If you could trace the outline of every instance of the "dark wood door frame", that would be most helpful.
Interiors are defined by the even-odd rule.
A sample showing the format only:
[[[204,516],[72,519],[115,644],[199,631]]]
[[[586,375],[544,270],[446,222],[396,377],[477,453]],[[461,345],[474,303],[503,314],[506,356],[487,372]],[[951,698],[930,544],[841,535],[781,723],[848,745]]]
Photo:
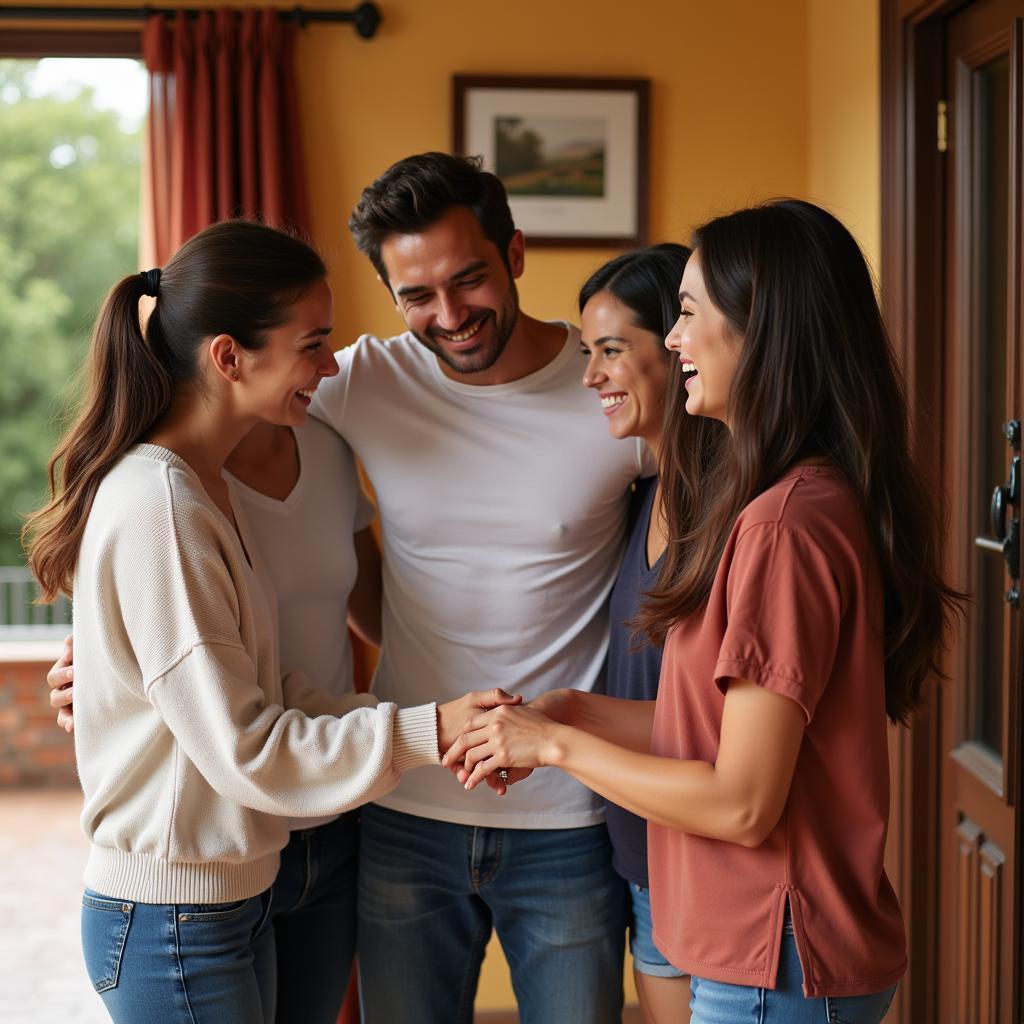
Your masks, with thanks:
[[[938,103],[947,98],[945,20],[971,0],[880,0],[881,60],[882,245],[881,288],[883,306],[904,370],[914,436],[925,441],[918,448],[919,465],[936,489],[942,480],[942,455],[947,446],[941,414],[946,368],[942,355],[946,327],[944,302],[947,234],[946,175],[954,172],[937,146]],[[908,974],[897,999],[897,1021],[906,1024],[938,1020],[940,793],[943,759],[941,707],[934,700],[909,730],[895,732],[891,749],[893,777],[893,815],[887,866],[904,908],[911,954]],[[1011,209],[1018,217],[1022,200],[1021,167],[1014,162],[1012,169]],[[1021,905],[1012,908],[1016,925],[1015,947],[1020,950]],[[1019,721],[1020,709],[1010,707],[1011,729]],[[1012,315],[1019,325],[1021,312],[1018,298]],[[1007,282],[1019,294],[1024,281]],[[1021,139],[1013,137],[1013,152],[1020,152]],[[1019,987],[1024,970],[1021,964],[1016,973]],[[1020,112],[1013,121],[1019,131]],[[1020,990],[1014,996],[1021,1007]]]
[[[945,209],[945,163],[936,146],[937,105],[944,97],[944,18],[961,5],[955,0],[881,0],[881,79],[882,229],[881,290],[884,311],[904,369],[913,433],[915,438],[934,438],[944,385],[942,358]],[[897,1020],[903,1024],[937,1020],[939,843],[940,839],[939,788],[942,753],[941,709],[934,700],[909,730],[895,730],[892,737],[893,811],[887,866],[904,907],[910,951],[909,970],[897,996]],[[935,488],[941,479],[942,443],[922,444],[917,451],[923,471]]]

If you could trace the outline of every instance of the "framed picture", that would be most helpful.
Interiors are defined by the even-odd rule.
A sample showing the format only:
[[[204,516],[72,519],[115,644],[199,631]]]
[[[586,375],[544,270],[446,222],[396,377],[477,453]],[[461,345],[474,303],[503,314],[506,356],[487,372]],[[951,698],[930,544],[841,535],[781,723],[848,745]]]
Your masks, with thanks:
[[[640,246],[647,242],[647,198],[649,81],[641,79],[600,79],[456,75],[453,80],[453,149],[456,154],[482,156],[485,168],[496,174],[505,185],[516,226],[522,230],[532,246]]]

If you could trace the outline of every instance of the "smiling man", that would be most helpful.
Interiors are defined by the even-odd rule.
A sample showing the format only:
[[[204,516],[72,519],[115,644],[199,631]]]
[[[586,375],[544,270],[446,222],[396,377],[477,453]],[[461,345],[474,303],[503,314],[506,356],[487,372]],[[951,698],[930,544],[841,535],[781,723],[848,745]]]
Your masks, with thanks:
[[[457,695],[482,686],[502,686],[530,700],[556,687],[601,688],[608,635],[607,599],[620,561],[630,482],[646,471],[643,442],[609,438],[595,399],[582,388],[578,329],[529,317],[520,310],[515,282],[524,271],[524,240],[513,224],[502,184],[472,161],[435,153],[401,160],[365,190],[349,224],[357,243],[370,258],[409,330],[389,340],[366,336],[338,354],[339,375],[319,385],[312,411],[340,432],[360,456],[376,489],[384,542],[383,644],[374,686],[377,696],[403,705]],[[468,1024],[486,940],[494,926],[509,960],[523,1024],[619,1021],[626,894],[612,867],[600,802],[565,774],[541,769],[500,798],[486,790],[465,793],[451,776],[430,768],[410,772],[389,798],[363,809],[360,873],[359,959],[365,1020],[370,1024]]]
[[[494,245],[489,243],[478,220],[468,208],[460,206],[451,209],[422,232],[389,236],[380,246],[381,279],[389,282],[392,272],[397,277],[392,294],[413,335],[442,361],[445,372],[454,379],[469,374],[486,374],[500,361],[517,326],[521,330],[517,293],[511,279],[522,273],[523,257],[522,235],[513,235],[505,263]],[[480,379],[480,383],[494,383],[493,379]],[[487,375],[493,378],[502,368]]]

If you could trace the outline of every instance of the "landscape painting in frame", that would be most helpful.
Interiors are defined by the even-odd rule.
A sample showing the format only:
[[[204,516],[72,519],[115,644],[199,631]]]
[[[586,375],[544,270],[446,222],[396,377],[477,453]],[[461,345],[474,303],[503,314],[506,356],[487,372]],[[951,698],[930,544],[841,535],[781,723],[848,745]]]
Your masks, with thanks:
[[[499,176],[506,189],[516,226],[523,231],[531,245],[564,246],[639,246],[647,241],[647,140],[649,84],[646,80],[469,76],[457,75],[453,82],[454,152],[483,157],[484,167]]]

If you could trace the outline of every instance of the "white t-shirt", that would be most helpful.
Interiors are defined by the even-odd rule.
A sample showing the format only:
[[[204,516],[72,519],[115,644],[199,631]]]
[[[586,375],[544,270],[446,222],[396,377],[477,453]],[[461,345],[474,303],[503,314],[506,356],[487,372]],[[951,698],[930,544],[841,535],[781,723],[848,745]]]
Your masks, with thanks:
[[[320,383],[312,410],[344,436],[364,464],[376,492],[384,545],[383,642],[373,692],[402,706],[453,699],[471,690],[500,686],[529,700],[557,687],[601,689],[608,636],[607,602],[623,550],[629,482],[650,470],[643,441],[611,439],[595,396],[582,388],[578,330],[569,325],[564,349],[545,367],[523,379],[495,386],[466,385],[444,376],[435,357],[409,333],[385,340],[367,336],[338,353],[339,374]],[[499,799],[485,786],[467,794],[450,774],[412,770],[380,805],[400,811],[455,823],[497,827],[560,828],[590,825],[603,819],[599,800],[566,773],[544,768]]]
[[[349,596],[358,574],[352,534],[368,527],[375,512],[362,490],[351,449],[335,432],[313,418],[295,432],[301,475],[291,493],[283,501],[268,497],[224,471],[248,521],[261,560],[272,582],[279,610],[280,655],[282,673],[300,668],[314,685],[336,697],[354,691],[351,642],[346,622]],[[333,819],[329,818],[293,820],[292,828],[311,828]]]

